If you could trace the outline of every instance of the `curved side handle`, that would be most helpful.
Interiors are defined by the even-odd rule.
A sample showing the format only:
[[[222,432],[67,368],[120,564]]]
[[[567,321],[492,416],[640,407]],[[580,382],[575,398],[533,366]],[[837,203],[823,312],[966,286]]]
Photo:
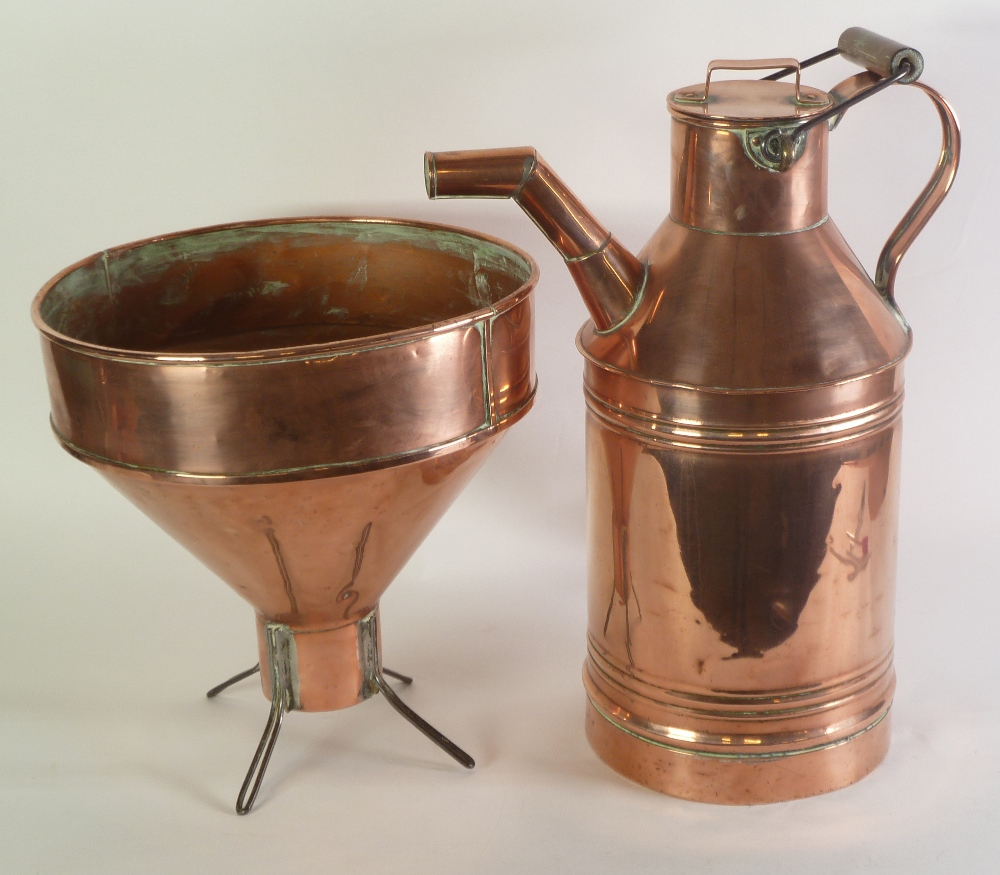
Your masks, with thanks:
[[[884,298],[894,303],[894,282],[900,261],[914,240],[940,205],[953,183],[959,162],[960,152],[960,131],[958,122],[953,111],[945,99],[936,91],[920,82],[914,82],[910,86],[923,90],[935,105],[942,123],[943,135],[940,156],[933,175],[916,200],[890,235],[879,257],[874,280],[876,288]]]

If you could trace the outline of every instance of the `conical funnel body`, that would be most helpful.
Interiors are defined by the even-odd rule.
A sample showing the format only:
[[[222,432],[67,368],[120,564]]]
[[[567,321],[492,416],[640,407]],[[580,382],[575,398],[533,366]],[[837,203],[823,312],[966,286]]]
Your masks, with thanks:
[[[363,618],[375,608],[379,598],[485,458],[494,442],[493,438],[441,457],[359,473],[318,479],[225,486],[157,480],[121,468],[102,467],[101,473],[124,495],[246,599],[263,616],[301,630],[322,628]]]
[[[300,710],[329,710],[354,704],[363,697],[364,671],[357,657],[357,632],[353,627],[377,609],[379,598],[481,464],[499,437],[493,436],[469,446],[420,461],[340,476],[256,484],[222,485],[193,484],[152,478],[127,469],[101,466],[101,473],[125,496],[253,605],[261,623],[277,622],[289,627],[295,639],[299,706]],[[260,637],[263,690],[270,691],[265,641]]]

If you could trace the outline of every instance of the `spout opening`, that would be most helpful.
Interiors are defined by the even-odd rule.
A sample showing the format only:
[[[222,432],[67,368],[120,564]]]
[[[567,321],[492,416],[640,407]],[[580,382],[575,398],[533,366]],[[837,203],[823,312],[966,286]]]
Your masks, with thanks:
[[[429,199],[437,199],[437,178],[434,153],[427,151],[424,155],[424,179],[426,192]]]

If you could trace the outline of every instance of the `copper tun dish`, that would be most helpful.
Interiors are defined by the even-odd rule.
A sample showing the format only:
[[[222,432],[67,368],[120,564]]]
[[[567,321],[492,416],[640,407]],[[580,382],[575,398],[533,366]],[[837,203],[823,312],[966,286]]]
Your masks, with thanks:
[[[379,652],[378,599],[508,427],[526,413],[534,398],[531,295],[538,271],[529,256],[495,239],[443,226],[386,219],[304,218],[221,226],[147,240],[98,253],[59,274],[37,294],[31,314],[41,334],[55,434],[66,450],[86,462],[253,605],[256,615],[263,692],[272,700],[271,718],[237,804],[243,814],[252,804],[284,711],[344,709],[382,691],[395,707],[467,767],[473,760],[401,704],[385,683]]]

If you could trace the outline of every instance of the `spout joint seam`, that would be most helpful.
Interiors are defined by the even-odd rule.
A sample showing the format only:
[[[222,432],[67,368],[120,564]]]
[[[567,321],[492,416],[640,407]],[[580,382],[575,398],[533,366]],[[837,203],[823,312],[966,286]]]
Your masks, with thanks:
[[[615,332],[632,319],[642,303],[650,272],[650,266],[648,262],[643,262],[643,275],[631,306],[618,322],[605,329],[594,328],[596,335],[605,336]]]
[[[565,264],[582,262],[594,256],[599,255],[605,251],[613,240],[613,234],[608,234],[607,238],[603,241],[597,249],[577,256],[563,256]]]
[[[530,164],[526,165],[525,171],[521,180],[510,196],[519,206],[522,206],[519,199],[529,181],[530,181],[538,166],[539,160],[537,151],[533,151]]]
[[[672,222],[687,229],[709,234],[739,237],[772,237],[785,236],[813,230],[823,226],[829,219],[828,213],[816,222],[802,227],[792,229],[773,231],[737,231],[707,228],[700,227],[677,219],[672,216],[669,217]]]

